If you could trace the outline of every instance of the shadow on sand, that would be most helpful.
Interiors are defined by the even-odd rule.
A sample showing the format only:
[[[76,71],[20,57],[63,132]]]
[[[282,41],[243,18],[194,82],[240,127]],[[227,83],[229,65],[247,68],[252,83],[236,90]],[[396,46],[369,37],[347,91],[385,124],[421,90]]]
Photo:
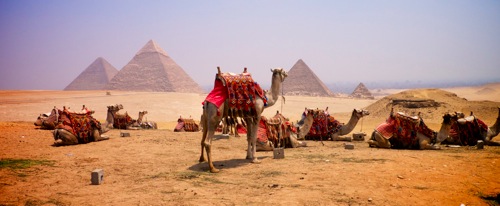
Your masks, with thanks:
[[[213,161],[214,166],[222,171],[226,169],[228,169],[240,167],[245,165],[252,164],[250,160],[246,159],[229,159],[231,160]],[[209,167],[207,162],[202,162],[194,165],[188,168],[189,170],[193,171],[197,171],[204,172],[209,171]],[[257,159],[261,160],[269,157],[257,157]]]

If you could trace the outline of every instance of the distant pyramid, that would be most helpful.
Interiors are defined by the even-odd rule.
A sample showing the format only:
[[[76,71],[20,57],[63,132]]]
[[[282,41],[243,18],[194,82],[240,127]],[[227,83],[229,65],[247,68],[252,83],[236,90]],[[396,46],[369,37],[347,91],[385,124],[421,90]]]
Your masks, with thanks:
[[[335,96],[318,77],[314,73],[304,62],[302,59],[299,59],[292,68],[288,71],[288,76],[283,83],[283,90],[285,95],[306,96]]]
[[[374,99],[374,97],[370,91],[368,89],[363,83],[360,83],[351,94],[350,97],[354,98],[369,99]]]
[[[106,89],[115,90],[138,91],[171,92],[196,93],[203,93],[202,88],[178,65],[174,61],[169,55],[152,40],[150,40],[142,49],[138,51],[131,61],[121,69],[106,87]]]
[[[91,64],[76,78],[67,86],[66,86],[64,90],[103,90],[108,83],[119,71],[103,58],[99,57]]]

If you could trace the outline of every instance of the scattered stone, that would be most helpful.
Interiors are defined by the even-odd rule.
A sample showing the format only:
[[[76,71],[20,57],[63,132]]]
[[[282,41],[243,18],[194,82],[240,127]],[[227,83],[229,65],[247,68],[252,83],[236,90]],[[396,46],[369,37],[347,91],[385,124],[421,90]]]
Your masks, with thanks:
[[[92,171],[91,176],[91,181],[92,185],[100,185],[103,181],[104,172],[103,169],[96,169]]]
[[[400,179],[404,179],[404,177],[400,175],[396,176]]]
[[[353,138],[352,136],[353,141],[365,141],[365,138],[366,134],[364,133],[353,133]]]
[[[372,202],[374,200],[372,198],[368,198],[368,202]]]
[[[477,143],[476,147],[478,148],[476,149],[484,149],[484,142],[482,140],[478,140]]]
[[[345,149],[354,149],[354,144],[349,143],[345,143],[344,147],[345,145]]]

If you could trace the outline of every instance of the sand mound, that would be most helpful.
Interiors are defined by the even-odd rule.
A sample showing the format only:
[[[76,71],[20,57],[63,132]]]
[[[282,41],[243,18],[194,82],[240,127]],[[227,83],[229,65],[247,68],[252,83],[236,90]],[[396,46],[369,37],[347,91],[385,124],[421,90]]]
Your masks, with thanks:
[[[493,94],[497,92],[495,89],[488,87],[484,87],[486,88],[483,88],[477,91],[476,94],[483,95]]]
[[[460,97],[453,93],[438,89],[417,89],[415,90],[407,90],[402,92],[387,96],[370,105],[366,109],[370,111],[371,116],[388,116],[390,112],[391,107],[394,107],[395,111],[402,112],[412,115],[416,115],[420,112],[424,120],[436,123],[440,122],[443,114],[450,112],[460,111],[468,114],[472,111],[479,118],[489,121],[493,121],[497,116],[498,107],[500,103],[488,101],[469,101],[466,99]]]

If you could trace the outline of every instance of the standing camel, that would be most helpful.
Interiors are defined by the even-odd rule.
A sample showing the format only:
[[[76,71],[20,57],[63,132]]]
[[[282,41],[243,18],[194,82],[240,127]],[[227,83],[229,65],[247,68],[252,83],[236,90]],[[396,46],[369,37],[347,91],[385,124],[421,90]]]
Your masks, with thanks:
[[[278,99],[283,81],[284,81],[287,76],[287,72],[281,68],[271,69],[272,75],[272,82],[270,91],[266,94],[267,98],[259,94],[251,94],[253,98],[244,99],[244,101],[253,105],[253,108],[247,108],[251,110],[250,112],[235,111],[230,105],[228,91],[224,84],[229,84],[229,82],[223,82],[219,79],[222,75],[218,66],[218,72],[215,83],[214,88],[207,98],[204,102],[202,120],[203,134],[201,142],[201,152],[199,160],[201,162],[206,161],[204,154],[204,150],[206,150],[210,172],[215,173],[220,171],[213,166],[211,151],[211,145],[214,134],[217,127],[222,118],[229,116],[234,117],[242,117],[247,124],[247,145],[248,143],[246,159],[250,159],[252,163],[257,163],[261,162],[255,157],[256,149],[256,138],[258,126],[263,111],[266,108],[274,105]],[[210,95],[216,93],[220,97],[218,101],[207,101]],[[256,92],[258,93],[262,92],[259,86],[255,84],[254,88],[250,88],[251,91],[260,90]],[[250,76],[250,74],[246,72],[246,67],[242,75]]]

